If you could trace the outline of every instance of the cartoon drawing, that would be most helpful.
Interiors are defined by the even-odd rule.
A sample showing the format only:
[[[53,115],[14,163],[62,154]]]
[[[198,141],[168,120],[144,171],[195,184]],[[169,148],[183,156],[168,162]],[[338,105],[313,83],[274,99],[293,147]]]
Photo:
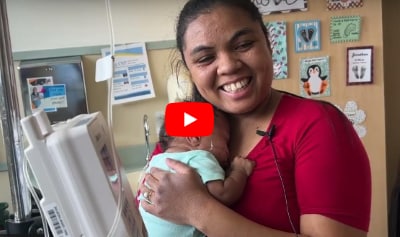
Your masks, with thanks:
[[[327,76],[328,75],[322,76],[321,73],[321,69],[319,65],[315,64],[308,66],[307,73],[307,78],[301,78],[301,80],[304,84],[303,85],[304,89],[309,96],[323,94],[327,88],[328,87]]]

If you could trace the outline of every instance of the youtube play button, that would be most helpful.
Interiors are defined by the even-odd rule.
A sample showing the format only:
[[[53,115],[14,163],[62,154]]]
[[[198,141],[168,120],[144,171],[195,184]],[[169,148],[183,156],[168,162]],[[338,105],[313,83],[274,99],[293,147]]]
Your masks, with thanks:
[[[213,131],[214,121],[214,116],[213,109],[212,105],[208,103],[196,102],[178,102],[176,103],[169,103],[166,108],[165,117],[165,125],[166,133],[170,136],[181,136],[185,137],[198,136],[207,136],[211,135]]]
[[[185,127],[191,124],[197,120],[196,118],[184,112],[184,127]]]

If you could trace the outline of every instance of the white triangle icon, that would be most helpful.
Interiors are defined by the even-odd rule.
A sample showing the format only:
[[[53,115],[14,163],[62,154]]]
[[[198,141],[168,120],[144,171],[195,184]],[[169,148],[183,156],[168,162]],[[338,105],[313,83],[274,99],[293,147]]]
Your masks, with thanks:
[[[185,127],[191,124],[197,120],[198,119],[184,112],[184,127]]]

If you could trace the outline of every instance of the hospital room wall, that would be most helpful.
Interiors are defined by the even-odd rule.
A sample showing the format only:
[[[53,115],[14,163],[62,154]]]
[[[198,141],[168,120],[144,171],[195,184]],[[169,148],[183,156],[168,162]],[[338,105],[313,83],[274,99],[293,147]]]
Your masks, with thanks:
[[[366,147],[370,158],[373,175],[373,198],[371,228],[369,236],[387,236],[387,214],[386,149],[384,97],[383,49],[382,28],[382,1],[364,1],[364,7],[337,11],[326,11],[325,1],[315,0],[309,0],[309,10],[305,12],[269,15],[264,17],[265,21],[283,20],[287,22],[289,70],[289,78],[281,80],[274,80],[274,88],[283,89],[298,94],[300,85],[299,76],[299,58],[326,56],[330,56],[331,97],[321,97],[343,108],[348,100],[354,100],[360,109],[364,110],[367,116],[366,120],[363,124],[367,129],[367,134],[362,140]],[[151,133],[151,142],[156,142],[155,125],[155,112],[163,111],[167,102],[166,81],[170,73],[170,60],[174,53],[173,49],[166,48],[148,50],[150,68],[155,88],[156,98],[120,105],[114,107],[113,126],[115,134],[115,142],[119,148],[137,146],[144,146],[144,137],[142,119],[144,114],[148,114],[150,119]],[[33,14],[22,9],[35,9],[23,6],[21,0],[9,1],[11,6],[9,14],[15,45],[12,49],[17,53],[31,51],[84,46],[97,45],[106,45],[108,38],[98,33],[99,26],[94,29],[86,28],[82,33],[85,37],[77,35],[71,35],[64,39],[54,32],[46,34],[43,40],[37,43],[29,42],[22,39],[21,32],[28,31],[31,35],[36,33],[28,30],[35,27],[29,24],[51,24],[43,20],[43,16],[35,22],[31,23],[32,19],[23,19]],[[374,45],[374,79],[373,84],[368,85],[346,86],[346,47],[353,46],[364,46]],[[118,25],[118,33],[117,42],[122,43],[141,41],[169,40],[173,38],[174,15],[174,10],[168,10],[168,15],[164,24],[155,25],[141,29],[151,29],[145,32],[145,38],[135,37],[138,33],[132,34],[135,22],[117,20],[113,22]],[[295,53],[293,38],[293,21],[317,19],[321,20],[321,50],[307,53]],[[330,17],[339,15],[360,15],[362,19],[362,29],[360,41],[345,43],[333,44],[329,43],[329,25]],[[85,73],[89,108],[90,112],[101,111],[106,115],[106,83],[94,83],[95,61],[99,58],[99,54],[82,55]],[[114,16],[127,15],[126,11],[132,6],[126,1],[116,0],[120,5],[114,8]],[[91,6],[95,11],[87,11],[85,15],[98,13],[102,11],[100,2],[95,6]],[[138,171],[129,173],[131,184],[135,187]],[[68,24],[68,20],[63,21],[67,30],[79,26],[79,22]],[[130,159],[144,159],[144,153],[134,154],[128,154]],[[174,1],[173,6],[178,9],[184,1]],[[168,27],[172,30],[157,36],[157,32],[161,31]],[[57,12],[56,6],[47,4],[46,7],[54,7],[50,10]],[[0,186],[5,178],[2,171],[0,178]],[[70,3],[64,2],[64,8],[71,8]],[[156,18],[156,14],[146,13],[152,16],[151,22]],[[108,28],[104,22],[100,22],[104,30]],[[142,6],[147,8],[141,12],[152,11],[146,6]],[[95,41],[89,41],[87,37],[94,37]],[[3,200],[3,192],[0,192],[0,200]],[[132,3],[137,5],[139,0]],[[43,3],[47,1],[39,0]],[[123,7],[125,3],[128,7]]]
[[[301,58],[330,56],[331,96],[319,98],[331,102],[343,108],[347,102],[351,100],[355,101],[360,109],[364,110],[367,116],[366,120],[362,125],[367,128],[367,134],[362,140],[366,147],[371,161],[371,167],[373,175],[373,198],[370,236],[387,236],[387,207],[386,162],[381,158],[385,156],[385,128],[383,64],[383,49],[381,13],[381,3],[377,1],[367,1],[363,8],[331,12],[325,10],[325,4],[321,1],[310,1],[310,8],[308,12],[287,14],[284,19],[287,23],[289,70],[289,78],[281,80],[275,80],[273,84],[275,88],[289,91],[296,94],[300,94],[299,63]],[[166,86],[166,79],[170,72],[170,59],[174,51],[168,49],[164,50],[149,50],[149,56],[151,71],[154,77],[154,81],[157,98],[135,103],[118,106],[114,108],[115,118],[114,123],[115,139],[116,143],[121,146],[143,143],[142,122],[142,115],[146,113],[153,119],[155,111],[162,111],[167,101]],[[346,86],[346,48],[353,46],[374,45],[374,84]],[[321,20],[322,36],[322,47],[320,51],[305,53],[295,53],[293,49],[293,22],[300,20],[309,20],[316,19]],[[336,44],[330,44],[329,39],[329,25],[330,17],[339,15],[362,15],[362,31],[360,41]],[[97,95],[92,100],[90,96],[100,94],[88,86],[88,93],[89,105],[98,110],[105,110],[105,100],[100,101]],[[129,176],[131,184],[135,186],[139,172],[130,172]],[[264,16],[265,21],[283,20],[281,15]],[[86,65],[94,65],[95,55],[87,59]],[[155,141],[156,137],[153,131],[150,141]],[[131,157],[131,159],[143,159],[140,157]],[[150,126],[154,127],[153,120]],[[88,68],[88,72],[94,70]],[[314,17],[319,13],[318,18]]]

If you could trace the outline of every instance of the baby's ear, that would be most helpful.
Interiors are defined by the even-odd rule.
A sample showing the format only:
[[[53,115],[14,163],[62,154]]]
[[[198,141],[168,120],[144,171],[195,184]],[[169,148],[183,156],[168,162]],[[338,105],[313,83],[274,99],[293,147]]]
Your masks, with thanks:
[[[195,147],[199,146],[201,138],[202,137],[186,137],[186,139],[191,146]]]

